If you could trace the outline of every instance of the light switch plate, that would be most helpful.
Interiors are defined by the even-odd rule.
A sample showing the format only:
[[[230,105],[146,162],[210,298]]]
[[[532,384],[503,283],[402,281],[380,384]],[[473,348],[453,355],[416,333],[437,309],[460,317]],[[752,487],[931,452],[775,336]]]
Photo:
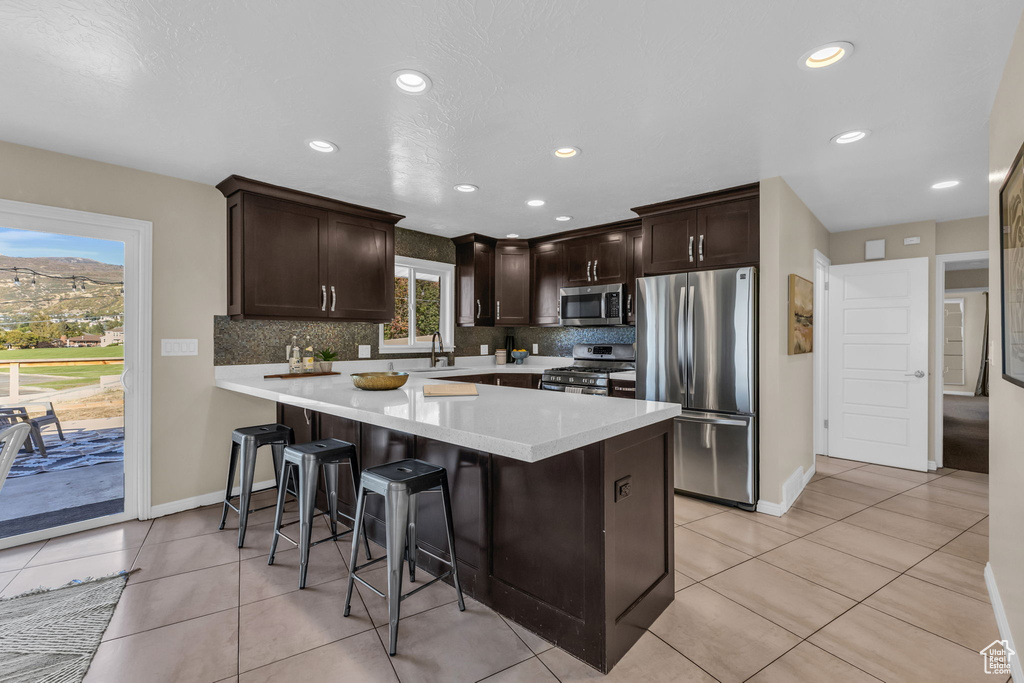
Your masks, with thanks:
[[[198,356],[198,339],[162,339],[162,356]]]
[[[489,349],[488,345],[484,344],[480,346],[480,355],[484,356],[489,355]]]
[[[371,345],[358,345],[358,358],[371,358]]]
[[[916,245],[921,243],[921,237],[908,237],[904,239],[904,245]]]
[[[532,347],[532,352],[535,356],[539,354],[539,344],[533,344]]]

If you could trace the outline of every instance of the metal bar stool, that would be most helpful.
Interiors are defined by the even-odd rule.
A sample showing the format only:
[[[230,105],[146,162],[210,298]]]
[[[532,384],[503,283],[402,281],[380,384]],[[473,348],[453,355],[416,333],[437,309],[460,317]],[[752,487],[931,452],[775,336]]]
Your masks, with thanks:
[[[343,616],[349,617],[353,585],[356,580],[381,597],[387,597],[389,614],[390,655],[395,655],[396,651],[401,601],[451,575],[457,593],[459,611],[465,611],[465,605],[458,575],[449,487],[446,468],[415,459],[407,459],[363,470],[357,497],[356,522],[365,535],[364,518],[366,496],[370,493],[383,495],[385,502],[386,557],[369,561],[361,566],[357,565],[358,535],[354,540]],[[411,580],[415,581],[415,560],[417,549],[415,537],[417,493],[432,491],[441,492],[450,557],[450,562],[424,550],[420,551],[451,567],[448,571],[406,594],[401,594],[403,566],[403,560],[408,560]],[[383,560],[387,559],[388,591],[387,596],[356,575],[357,571]]]
[[[238,547],[243,547],[249,513],[272,507],[268,506],[250,510],[251,494],[275,488],[279,479],[285,446],[292,444],[294,440],[293,428],[280,424],[267,424],[237,429],[232,432],[232,442],[223,511],[219,529],[224,529],[229,507],[239,514]],[[275,486],[257,491],[252,490],[258,449],[269,444],[272,449],[275,474]],[[240,490],[238,508],[231,504],[233,483],[239,457],[241,461]]]
[[[284,449],[284,466],[279,476],[277,505],[274,523],[275,530],[267,565],[273,565],[278,542],[280,536],[300,548],[300,566],[299,589],[305,588],[310,548],[323,542],[337,539],[351,533],[355,526],[355,519],[338,511],[338,489],[340,465],[346,462],[352,470],[353,492],[357,493],[355,483],[361,478],[354,444],[332,438],[328,438],[313,442],[289,446]],[[317,477],[322,470],[328,502],[328,519],[332,535],[313,543],[311,538],[314,514],[316,509]],[[298,480],[297,492],[299,503],[299,538],[297,542],[281,532],[284,511],[285,497],[293,476]],[[337,521],[339,514],[352,522],[352,529],[338,534]],[[371,558],[368,538],[364,532],[367,559]],[[354,556],[358,553],[357,539],[353,539]]]

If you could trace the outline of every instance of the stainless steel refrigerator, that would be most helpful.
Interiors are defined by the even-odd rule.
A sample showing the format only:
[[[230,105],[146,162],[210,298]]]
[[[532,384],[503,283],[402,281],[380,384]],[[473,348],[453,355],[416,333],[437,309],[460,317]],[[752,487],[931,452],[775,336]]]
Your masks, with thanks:
[[[679,491],[734,504],[746,509],[754,509],[758,498],[757,377],[757,273],[754,267],[748,267],[639,278],[637,290],[637,398],[678,403],[683,407],[682,415],[675,419],[675,488]]]

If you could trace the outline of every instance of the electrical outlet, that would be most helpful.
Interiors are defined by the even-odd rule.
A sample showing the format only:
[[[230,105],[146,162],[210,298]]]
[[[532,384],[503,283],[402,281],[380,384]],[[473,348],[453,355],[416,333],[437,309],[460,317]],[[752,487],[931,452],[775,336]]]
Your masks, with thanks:
[[[533,344],[532,347],[532,353],[535,355],[539,355],[539,344]]]
[[[489,355],[489,349],[488,345],[484,344],[480,346],[480,355],[484,356]]]
[[[358,358],[371,358],[371,345],[358,345]]]
[[[162,356],[198,356],[198,339],[162,339]]]
[[[614,501],[617,502],[622,499],[629,497],[631,493],[631,476],[626,476],[616,481],[614,485]]]

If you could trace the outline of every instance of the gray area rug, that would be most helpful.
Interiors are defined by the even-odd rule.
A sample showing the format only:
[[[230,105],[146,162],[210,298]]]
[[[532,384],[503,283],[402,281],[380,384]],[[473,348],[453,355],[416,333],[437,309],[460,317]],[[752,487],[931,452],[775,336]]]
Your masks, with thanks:
[[[58,471],[105,463],[123,461],[124,428],[110,428],[95,430],[82,430],[78,432],[65,432],[67,439],[62,441],[57,438],[56,432],[51,429],[43,433],[47,449],[47,457],[42,457],[37,453],[20,453],[16,458],[8,477],[13,478],[47,472]]]
[[[0,680],[4,683],[78,683],[83,679],[95,654],[127,581],[127,572],[114,576],[95,580],[89,579],[56,589],[31,592],[0,601]]]

